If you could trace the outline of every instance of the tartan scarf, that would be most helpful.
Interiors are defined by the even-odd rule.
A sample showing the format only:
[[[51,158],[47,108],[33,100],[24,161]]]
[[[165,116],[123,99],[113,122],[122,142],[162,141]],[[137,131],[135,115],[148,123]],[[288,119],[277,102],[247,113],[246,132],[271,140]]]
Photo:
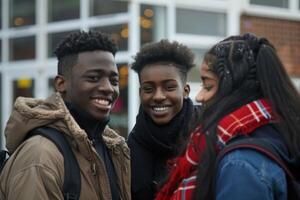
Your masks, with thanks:
[[[201,132],[201,125],[199,125],[193,132],[190,137],[185,153],[171,161],[173,164],[170,171],[168,180],[157,194],[155,200],[186,199],[191,199],[194,190],[196,186],[196,173],[198,165],[202,155],[206,148],[206,139],[205,134]],[[225,146],[228,141],[237,136],[242,135],[250,135],[255,129],[267,124],[274,122],[274,115],[268,102],[264,99],[259,99],[242,106],[238,109],[222,118],[218,124],[217,129],[217,138],[218,138],[216,151],[217,152]]]

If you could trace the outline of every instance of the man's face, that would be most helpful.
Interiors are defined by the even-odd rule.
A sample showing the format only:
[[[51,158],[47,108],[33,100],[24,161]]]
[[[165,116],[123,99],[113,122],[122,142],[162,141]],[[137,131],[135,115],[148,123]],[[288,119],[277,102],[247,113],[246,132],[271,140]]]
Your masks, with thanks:
[[[183,103],[183,99],[188,96],[190,90],[188,85],[184,84],[180,76],[180,72],[175,66],[166,64],[153,64],[144,67],[140,73],[140,99],[144,110],[151,118],[155,123],[160,125],[165,124],[171,121],[178,112],[182,109]]]
[[[119,80],[118,71],[115,62],[113,54],[108,51],[94,51],[79,53],[78,56],[77,65],[73,66],[70,78],[66,80],[65,101],[69,102],[78,107],[86,112],[92,117],[100,121],[104,119],[109,116],[111,110],[115,102],[119,95]]]

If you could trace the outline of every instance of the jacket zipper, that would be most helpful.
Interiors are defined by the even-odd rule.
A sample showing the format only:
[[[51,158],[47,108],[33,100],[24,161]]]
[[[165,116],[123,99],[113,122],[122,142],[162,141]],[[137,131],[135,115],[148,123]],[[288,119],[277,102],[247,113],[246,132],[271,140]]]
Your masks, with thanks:
[[[93,160],[92,167],[92,173],[94,176],[96,180],[97,188],[98,193],[101,198],[99,199],[105,199],[101,191],[101,190],[98,173],[97,168],[96,161],[97,163],[96,159],[98,158],[101,165],[102,166],[105,168],[105,165],[103,161],[92,149],[93,145],[93,141],[90,141],[91,145],[90,149]],[[110,195],[112,195],[110,189],[109,183],[108,181],[107,183],[108,179],[107,180],[106,182],[106,183],[108,186],[108,188],[106,188],[110,191]],[[106,174],[107,179],[108,178],[107,171],[106,173],[106,169],[104,169],[104,173]]]
[[[99,198],[100,199],[104,199],[104,196],[103,198],[100,186],[99,179],[96,166],[96,161],[94,155],[94,153],[92,149],[92,141],[88,141],[89,144],[88,147],[91,157],[91,163],[92,161],[91,167],[92,175],[93,175],[96,182],[96,190],[98,194]]]

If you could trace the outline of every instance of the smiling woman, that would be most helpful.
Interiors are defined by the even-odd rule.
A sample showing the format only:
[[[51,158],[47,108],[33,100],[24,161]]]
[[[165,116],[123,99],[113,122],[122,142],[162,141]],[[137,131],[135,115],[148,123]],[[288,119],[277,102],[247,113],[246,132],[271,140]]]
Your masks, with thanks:
[[[180,76],[180,73],[178,68],[171,64],[161,64],[157,63],[155,64],[151,64],[144,67],[140,74],[140,80],[141,84],[140,91],[140,95],[141,103],[143,107],[145,112],[149,115],[154,122],[161,125],[166,124],[172,120],[178,112],[179,113],[183,105],[183,100],[187,98],[190,90],[188,85],[184,85]]]
[[[190,136],[185,152],[173,160],[169,177],[156,196],[155,200],[205,200],[209,199],[224,200],[242,199],[247,200],[273,200],[300,199],[293,194],[291,185],[289,188],[287,175],[276,159],[272,159],[272,153],[276,152],[293,174],[297,177],[299,167],[300,143],[300,97],[287,74],[272,44],[265,38],[259,38],[249,33],[243,35],[231,36],[216,44],[206,53],[203,63],[200,68],[200,75],[204,86],[197,95],[197,100],[204,104],[203,111],[200,116],[200,123]],[[229,150],[232,144],[236,147]]]
[[[202,88],[196,96],[196,101],[201,103],[204,104],[208,102],[209,100],[213,98],[218,89],[218,85],[219,81],[218,77],[213,73],[209,67],[209,62],[206,61],[206,58],[205,60],[200,67],[200,77],[202,81]]]
[[[176,42],[172,43],[166,40],[144,46],[136,56],[135,61],[132,65],[132,69],[138,73],[140,85],[139,94],[141,103],[135,126],[129,135],[128,144],[131,149],[132,179],[132,200],[152,200],[156,192],[157,186],[168,173],[167,160],[172,158],[181,152],[181,148],[189,136],[189,132],[193,127],[198,117],[200,108],[194,105],[189,97],[190,88],[186,81],[188,72],[194,65],[194,56],[190,49],[183,45]]]

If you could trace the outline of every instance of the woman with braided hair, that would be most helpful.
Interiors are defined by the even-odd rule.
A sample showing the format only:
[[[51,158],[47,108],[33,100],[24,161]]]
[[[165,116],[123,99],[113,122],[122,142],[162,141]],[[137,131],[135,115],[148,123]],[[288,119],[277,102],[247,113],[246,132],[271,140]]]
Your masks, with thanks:
[[[190,136],[190,140],[186,147],[185,152],[175,159],[169,176],[157,195],[155,200],[184,199],[193,199],[202,200],[206,199],[229,200],[241,199],[246,200],[284,200],[290,198],[287,190],[288,184],[285,172],[276,162],[261,152],[251,149],[236,149],[217,159],[218,153],[230,144],[247,139],[263,142],[274,148],[297,178],[299,178],[300,149],[300,96],[288,76],[272,44],[266,38],[258,38],[250,33],[240,36],[232,36],[216,44],[208,51],[200,68],[200,74],[203,85],[196,98],[197,101],[203,103],[204,109],[200,119],[201,124],[196,128]]]

